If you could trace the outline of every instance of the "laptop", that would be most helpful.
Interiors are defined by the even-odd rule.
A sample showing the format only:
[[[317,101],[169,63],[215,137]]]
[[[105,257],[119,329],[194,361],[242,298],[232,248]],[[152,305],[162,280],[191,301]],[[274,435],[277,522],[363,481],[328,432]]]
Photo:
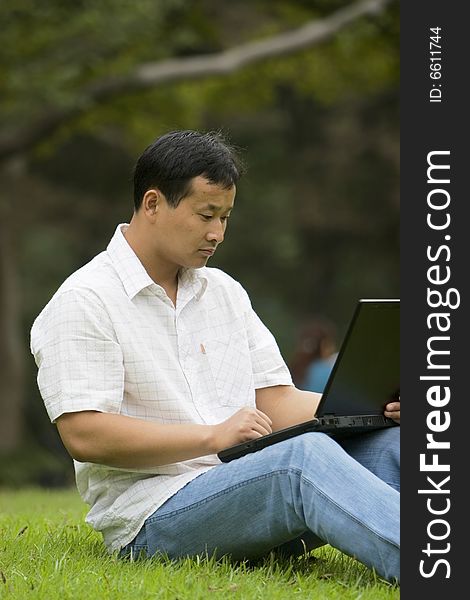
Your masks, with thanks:
[[[381,428],[397,426],[396,422],[382,415],[387,402],[399,399],[400,378],[400,299],[359,299],[337,357],[327,382],[316,413],[310,420],[228,448],[219,452],[218,457],[223,462],[227,462],[284,440],[306,432],[323,432],[336,438],[340,438]]]

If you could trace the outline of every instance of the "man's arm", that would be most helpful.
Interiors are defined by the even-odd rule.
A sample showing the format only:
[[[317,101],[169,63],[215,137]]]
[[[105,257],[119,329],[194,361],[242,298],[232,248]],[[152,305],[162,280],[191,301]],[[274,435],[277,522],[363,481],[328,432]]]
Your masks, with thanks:
[[[120,468],[140,468],[151,467],[173,463],[215,453],[227,447],[271,433],[271,420],[259,410],[246,407],[238,411],[228,419],[216,425],[182,424],[163,424],[121,415],[92,411],[83,411],[63,414],[57,420],[58,431],[65,446],[71,456],[78,461],[97,463]]]
[[[281,429],[303,422],[313,419],[316,413],[322,395],[318,393],[300,390],[292,386],[285,386],[285,385],[256,389],[256,407],[271,418],[273,432]],[[400,421],[400,401],[390,403],[386,405],[384,414],[399,423]]]
[[[272,430],[275,431],[288,427],[313,419],[322,395],[318,393],[314,392],[300,390],[292,385],[281,385],[264,388],[256,389],[256,407],[271,418],[272,422]]]

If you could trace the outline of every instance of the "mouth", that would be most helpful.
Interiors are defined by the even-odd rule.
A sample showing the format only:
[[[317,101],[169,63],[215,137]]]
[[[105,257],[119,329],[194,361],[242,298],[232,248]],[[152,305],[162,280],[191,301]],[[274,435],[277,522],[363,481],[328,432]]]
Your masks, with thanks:
[[[203,249],[200,249],[199,252],[206,256],[210,257],[211,256],[215,253],[215,248],[207,248]]]

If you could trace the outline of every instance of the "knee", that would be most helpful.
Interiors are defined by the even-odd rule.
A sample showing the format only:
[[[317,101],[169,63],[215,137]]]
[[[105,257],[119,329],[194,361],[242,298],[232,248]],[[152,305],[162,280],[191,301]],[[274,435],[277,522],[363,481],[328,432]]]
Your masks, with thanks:
[[[331,449],[338,446],[336,442],[331,437],[324,433],[318,432],[308,432],[285,441],[289,447],[294,451],[300,450],[303,453],[310,454],[314,448],[315,452],[324,453],[329,453]]]
[[[274,452],[283,463],[285,467],[302,470],[306,466],[315,462],[315,469],[320,470],[323,468],[328,469],[331,464],[332,457],[339,453],[344,453],[341,447],[329,436],[323,433],[317,432],[308,432],[281,442],[272,446]]]

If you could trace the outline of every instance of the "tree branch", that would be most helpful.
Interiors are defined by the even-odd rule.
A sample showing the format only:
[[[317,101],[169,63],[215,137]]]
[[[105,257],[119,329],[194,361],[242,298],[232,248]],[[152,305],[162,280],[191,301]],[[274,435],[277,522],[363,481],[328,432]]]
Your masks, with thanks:
[[[76,102],[73,106],[60,109],[54,107],[45,110],[43,115],[28,127],[19,128],[0,135],[0,161],[4,161],[16,155],[24,153],[53,133],[65,123],[96,106],[122,94],[153,88],[163,83],[217,76],[226,76],[250,64],[278,56],[285,56],[328,40],[342,29],[363,16],[378,14],[393,0],[362,0],[342,9],[323,19],[311,22],[293,31],[280,34],[264,40],[247,43],[217,54],[163,60],[158,62],[139,65],[126,76],[103,79],[77,93]]]

